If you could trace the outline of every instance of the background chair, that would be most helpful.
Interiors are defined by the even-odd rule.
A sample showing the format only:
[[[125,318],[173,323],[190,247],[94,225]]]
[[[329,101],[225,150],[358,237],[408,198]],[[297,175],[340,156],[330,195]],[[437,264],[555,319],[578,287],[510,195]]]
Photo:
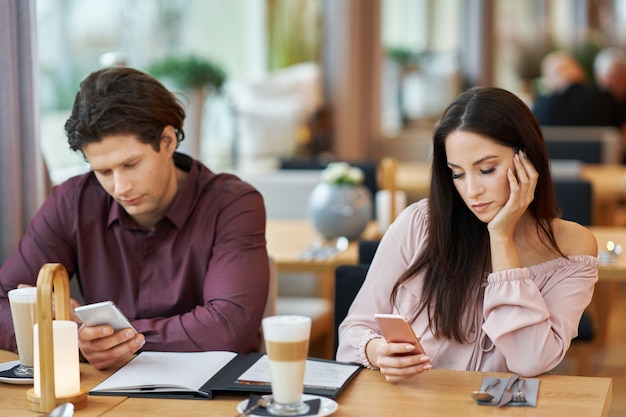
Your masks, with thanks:
[[[551,159],[571,159],[579,160],[583,162],[597,164],[601,163],[610,164],[618,164],[622,163],[624,152],[622,134],[617,128],[608,126],[542,126],[542,130],[548,153]]]
[[[552,159],[578,160],[585,163],[597,164],[602,162],[602,143],[593,141],[579,141],[575,142],[563,141],[545,141],[549,157]]]
[[[407,205],[407,193],[403,190],[399,190],[397,186],[397,177],[398,163],[396,158],[387,156],[382,159],[378,167],[378,184],[380,189],[375,196],[376,218],[381,234],[385,232],[389,226]]]
[[[333,358],[335,357],[338,346],[338,327],[345,318],[349,309],[365,278],[371,262],[379,244],[379,240],[360,240],[358,243],[358,265],[339,265],[335,270],[335,288],[334,319]]]
[[[553,181],[557,203],[561,209],[563,219],[573,221],[585,226],[591,225],[592,213],[592,188],[591,183],[585,180],[572,178],[566,179],[555,179]],[[589,375],[592,355],[595,340],[599,338],[597,334],[606,330],[600,329],[594,324],[593,316],[597,314],[597,309],[593,300],[583,315],[578,328],[578,336],[573,339],[568,355],[574,360],[575,373],[583,375]]]
[[[378,246],[380,242],[379,240],[358,240],[358,264],[369,264],[371,263]]]
[[[557,202],[563,213],[562,218],[566,220],[574,221],[585,226],[590,226],[592,217],[592,203],[593,193],[591,182],[578,178],[554,178],[553,183]]]
[[[338,346],[338,327],[345,318],[352,303],[356,295],[360,289],[365,279],[370,264],[358,264],[356,265],[339,265],[335,270],[335,291],[334,314],[334,328],[333,351],[332,355],[335,359]]]

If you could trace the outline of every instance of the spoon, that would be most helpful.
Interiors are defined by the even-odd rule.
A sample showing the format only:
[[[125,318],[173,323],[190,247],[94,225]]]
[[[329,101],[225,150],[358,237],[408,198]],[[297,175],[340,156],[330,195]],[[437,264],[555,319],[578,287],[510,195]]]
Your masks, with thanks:
[[[257,408],[260,407],[266,408],[272,401],[272,396],[268,394],[269,395],[264,395],[260,397],[259,398],[256,403],[253,404],[248,406],[245,410],[236,416],[237,417],[243,417],[247,416],[253,411]]]
[[[493,400],[494,396],[488,392],[486,391],[482,391],[478,390],[480,391],[473,391],[471,395],[474,400],[481,402],[489,402]]]
[[[488,402],[492,401],[495,397],[488,391],[494,388],[500,383],[500,379],[498,378],[486,386],[484,390],[478,390],[471,393],[472,398],[477,401],[484,402]]]
[[[74,405],[71,403],[67,402],[58,406],[54,409],[48,414],[47,413],[47,417],[72,417],[74,413]]]

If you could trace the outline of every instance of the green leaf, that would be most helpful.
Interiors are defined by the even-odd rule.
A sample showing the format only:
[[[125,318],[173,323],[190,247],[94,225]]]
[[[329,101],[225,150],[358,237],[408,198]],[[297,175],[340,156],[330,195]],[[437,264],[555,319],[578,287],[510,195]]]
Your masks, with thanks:
[[[183,57],[170,56],[149,65],[148,72],[156,78],[168,78],[180,88],[185,89],[190,89],[206,87],[210,87],[220,91],[226,78],[225,72],[219,65],[207,59],[201,58],[194,55]]]

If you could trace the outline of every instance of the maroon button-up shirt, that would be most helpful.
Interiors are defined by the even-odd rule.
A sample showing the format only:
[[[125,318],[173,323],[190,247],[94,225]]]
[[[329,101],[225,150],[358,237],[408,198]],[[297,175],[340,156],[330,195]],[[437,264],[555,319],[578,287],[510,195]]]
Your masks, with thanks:
[[[258,349],[260,323],[267,299],[269,279],[269,267],[265,236],[266,215],[262,196],[252,186],[229,174],[215,174],[199,162],[181,154],[175,154],[176,166],[188,172],[188,177],[153,232],[143,229],[102,188],[92,172],[71,179],[55,188],[35,217],[17,249],[0,269],[0,348],[15,351],[16,347],[7,292],[22,283],[35,285],[39,270],[44,263],[61,263],[79,283],[86,303],[113,300],[147,339],[143,350],[183,351],[226,350],[245,353]]]

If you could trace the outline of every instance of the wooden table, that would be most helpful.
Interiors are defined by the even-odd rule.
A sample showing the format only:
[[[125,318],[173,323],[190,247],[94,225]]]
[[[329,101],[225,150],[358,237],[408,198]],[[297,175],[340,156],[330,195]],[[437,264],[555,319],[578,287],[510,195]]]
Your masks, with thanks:
[[[593,233],[597,239],[599,251],[606,250],[607,242],[612,241],[617,244],[620,244],[625,252],[626,250],[626,227],[594,226],[589,228]],[[600,281],[607,282],[626,282],[626,252],[621,254],[614,263],[600,265],[599,274]]]
[[[318,296],[334,300],[334,269],[341,264],[356,264],[358,259],[358,245],[356,241],[351,242],[347,249],[327,259],[320,260],[316,259],[306,260],[301,258],[300,254],[312,245],[321,241],[321,237],[317,233],[310,222],[305,220],[286,220],[268,219],[266,230],[266,235],[268,252],[274,261],[279,272],[300,272],[313,273],[319,275]],[[380,235],[375,222],[371,222],[361,236],[365,239],[379,239]]]
[[[613,225],[616,220],[617,214],[621,203],[626,200],[626,165],[599,165],[583,164],[581,171],[581,178],[591,182],[593,195],[593,211],[594,225]],[[620,224],[623,221],[619,220]]]
[[[41,414],[27,410],[27,402],[26,393],[28,389],[32,388],[32,385],[13,385],[0,382],[0,416],[17,417],[25,416],[32,417],[41,415]],[[81,410],[75,411],[75,416],[82,417],[100,416],[126,399],[125,397],[102,397],[88,396],[88,406]],[[80,368],[81,376],[81,386],[89,390],[110,375],[111,371],[104,372],[97,370],[90,365],[86,364],[81,364]],[[17,355],[0,349],[0,362],[4,362],[18,360]]]
[[[598,347],[603,347],[606,343],[606,338],[609,319],[610,321],[611,308],[614,303],[614,298],[617,293],[617,286],[622,282],[626,282],[626,254],[624,253],[617,257],[614,263],[606,264],[601,264],[598,272],[599,280],[595,287],[594,294],[590,309],[597,325],[597,329],[594,344]],[[595,226],[588,228],[593,232],[597,239],[599,251],[605,250],[608,241],[612,241],[617,244],[619,244],[626,250],[626,227],[607,227]]]
[[[387,383],[378,371],[362,370],[338,398],[339,408],[333,416],[350,417],[401,415],[448,416],[537,416],[599,417],[608,416],[612,395],[612,380],[608,378],[582,377],[547,375],[540,376],[538,407],[512,407],[500,408],[478,405],[470,397],[470,392],[478,388],[483,378],[489,376],[508,376],[508,374],[434,370],[398,384]],[[221,395],[212,400],[182,400],[89,396],[87,408],[76,411],[75,417],[94,416],[117,417],[138,416],[170,416],[174,417],[223,416],[231,417],[235,415],[237,404],[248,397],[244,395]],[[31,386],[0,384],[0,413],[11,417],[34,416],[39,415],[26,409],[26,391]],[[110,375],[112,371],[95,371],[90,365],[82,364],[81,369],[81,384],[89,389]],[[0,350],[0,362],[16,359],[15,354]]]
[[[591,182],[593,191],[593,225],[613,225],[621,201],[626,201],[626,165],[612,165],[582,164],[580,174],[581,178]],[[396,185],[398,189],[403,190],[411,195],[413,199],[427,197],[430,184],[431,162],[399,162],[396,171]]]

